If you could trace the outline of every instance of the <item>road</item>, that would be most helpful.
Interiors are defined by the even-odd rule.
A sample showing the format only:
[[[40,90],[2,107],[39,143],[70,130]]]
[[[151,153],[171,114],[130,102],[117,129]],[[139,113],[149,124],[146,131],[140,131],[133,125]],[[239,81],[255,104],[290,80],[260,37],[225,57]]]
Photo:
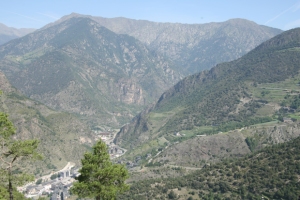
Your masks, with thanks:
[[[38,179],[42,179],[43,181],[50,180],[51,175],[56,174],[62,171],[64,171],[70,169],[75,166],[75,163],[69,162],[68,162],[66,166],[62,169],[58,171],[54,172],[50,173],[52,174],[46,175],[41,177],[34,181],[37,181]]]

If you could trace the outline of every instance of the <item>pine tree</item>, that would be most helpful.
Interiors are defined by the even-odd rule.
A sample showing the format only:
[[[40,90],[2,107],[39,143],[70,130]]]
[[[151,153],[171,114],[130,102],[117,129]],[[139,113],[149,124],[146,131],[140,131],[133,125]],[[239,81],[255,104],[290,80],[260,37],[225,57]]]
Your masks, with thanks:
[[[93,147],[93,151],[90,153],[85,153],[84,157],[81,161],[82,163],[82,167],[79,171],[81,175],[77,178],[78,182],[74,183],[73,187],[71,188],[71,192],[78,195],[80,197],[85,197],[94,198],[98,200],[116,199],[117,195],[129,189],[129,185],[125,184],[125,180],[129,177],[127,169],[122,165],[112,163],[109,156],[107,147],[105,143],[100,140]]]
[[[23,172],[19,173],[13,173],[13,168],[15,163],[23,158],[29,159],[27,158],[42,159],[41,155],[36,151],[38,146],[39,142],[38,140],[17,140],[12,137],[15,135],[15,128],[13,124],[9,119],[7,114],[0,112],[0,179],[1,183],[7,184],[8,186],[9,199],[13,200],[13,185],[18,186],[25,184],[27,182],[34,180],[33,176]]]

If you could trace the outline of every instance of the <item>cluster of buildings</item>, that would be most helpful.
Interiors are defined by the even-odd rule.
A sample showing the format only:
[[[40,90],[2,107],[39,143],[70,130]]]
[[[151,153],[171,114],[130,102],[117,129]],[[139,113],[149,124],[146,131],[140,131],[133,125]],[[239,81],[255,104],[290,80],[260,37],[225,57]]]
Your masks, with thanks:
[[[75,180],[75,177],[79,175],[78,171],[73,168],[69,169],[66,169],[62,170],[57,173],[57,177],[53,179],[54,180],[48,179],[43,181],[39,184],[35,183],[32,183],[20,188],[18,188],[19,191],[24,193],[27,198],[37,199],[41,196],[45,196],[50,197],[51,200],[62,200],[67,199],[70,195],[69,190]]]
[[[106,143],[108,143],[112,142],[112,141],[114,138],[115,134],[112,132],[106,132],[94,131],[95,135],[96,135],[96,139],[100,139]]]
[[[113,143],[113,140],[115,136],[115,133],[111,132],[105,132],[95,131],[96,137],[98,139],[100,139],[106,143],[108,147],[108,152],[110,155],[111,159],[119,157],[125,153],[126,151],[125,149],[121,148]]]
[[[118,160],[117,162],[118,164],[122,164],[126,165],[126,166],[128,169],[136,167],[139,167],[141,163],[141,161],[145,160],[146,158],[146,160],[151,158],[153,156],[149,153],[147,154],[145,154],[147,155],[143,157],[141,156],[136,156],[132,161],[126,160],[127,161],[123,160]]]
[[[122,156],[126,151],[125,149],[121,148],[113,143],[109,143],[111,144],[108,144],[108,152],[110,156],[112,159],[115,158]]]
[[[41,183],[33,182],[22,187],[18,188],[19,192],[24,193],[27,198],[37,199],[41,196],[45,196],[50,197],[51,200],[60,200],[67,199],[70,195],[69,190],[75,181],[75,177],[79,176],[78,169],[74,170],[74,165],[67,168],[68,164],[64,169],[54,174],[58,176],[51,180],[50,175],[40,178],[42,179]],[[97,131],[96,136],[107,144],[108,148],[108,152],[111,158],[116,158],[124,154],[126,150],[114,144],[113,141],[115,134],[111,132],[101,132]],[[134,167],[137,163],[134,165],[131,163],[126,163],[128,167]]]

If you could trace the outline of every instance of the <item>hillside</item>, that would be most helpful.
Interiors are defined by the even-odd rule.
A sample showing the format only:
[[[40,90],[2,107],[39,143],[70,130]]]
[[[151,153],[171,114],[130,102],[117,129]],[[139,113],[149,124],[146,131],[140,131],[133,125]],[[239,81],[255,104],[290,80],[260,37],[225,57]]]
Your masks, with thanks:
[[[180,73],[173,70],[174,64],[164,57],[152,52],[144,45],[133,37],[117,34],[99,25],[93,20],[86,18],[71,18],[48,28],[38,30],[24,37],[10,42],[0,47],[0,67],[12,84],[27,96],[41,102],[54,109],[75,113],[87,120],[92,127],[105,124],[111,126],[117,127],[127,122],[142,108],[147,104],[158,98],[162,92],[178,81],[181,77]]]
[[[5,25],[1,23],[0,24],[0,45],[1,45],[13,39],[15,39],[26,35],[34,31],[35,31],[35,29],[25,28],[18,29],[10,27],[8,27]]]
[[[119,34],[127,34],[136,38],[146,45],[152,50],[160,54],[168,57],[184,69],[185,74],[192,74],[201,71],[205,69],[209,69],[219,63],[233,60],[238,58],[245,54],[263,42],[282,32],[281,30],[256,24],[254,22],[243,19],[233,19],[223,22],[218,23],[196,24],[164,23],[160,23],[143,20],[136,20],[124,18],[106,18],[82,15],[75,13],[64,17],[58,22],[76,17],[87,17],[92,19],[112,31]]]
[[[206,136],[194,136],[181,142],[171,145],[158,156],[152,159],[152,163],[159,165],[164,164],[176,166],[202,168],[207,162],[211,163],[218,162],[225,158],[240,158],[250,153],[263,149],[264,147],[292,140],[300,136],[300,128],[299,123],[286,123],[274,120],[272,122],[257,124],[243,128]],[[178,136],[173,138],[178,140],[183,138]]]
[[[136,183],[132,183],[130,190],[127,194],[120,197],[120,199],[198,199],[260,199],[264,198],[269,199],[298,199],[300,192],[299,178],[300,174],[299,170],[300,164],[299,150],[300,138],[298,137],[292,141],[269,147],[240,159],[226,159],[222,162],[215,164],[208,164],[202,169],[181,177],[171,178],[162,178],[143,180]]]
[[[223,132],[252,125],[271,121],[283,116],[288,116],[296,119],[299,118],[298,103],[299,82],[300,78],[298,72],[299,70],[300,54],[299,48],[300,44],[300,29],[294,29],[285,32],[265,42],[244,56],[234,61],[220,64],[210,70],[195,74],[184,79],[164,93],[153,107],[146,110],[134,118],[130,124],[124,126],[118,134],[115,142],[126,148],[131,149],[132,156],[137,154],[141,155],[145,154],[153,149],[164,147],[169,143],[186,140],[196,135],[202,134],[207,135]],[[178,131],[183,137],[173,137]],[[293,113],[287,111],[292,107]]]
[[[42,174],[46,174],[61,168],[65,166],[67,162],[71,161],[78,164],[84,152],[88,150],[94,141],[91,130],[86,125],[71,114],[55,111],[36,101],[30,99],[24,96],[9,83],[4,74],[0,71],[0,89],[3,93],[0,97],[0,111],[9,114],[9,117],[13,122],[17,129],[16,139],[31,139],[35,138],[40,140],[39,151],[44,156],[44,160],[32,163],[28,163],[25,161],[21,162],[21,168],[25,167],[27,171],[34,173],[37,177]]]
[[[141,110],[154,101],[164,92],[180,80],[186,75],[203,69],[207,69],[219,62],[232,60],[239,57],[252,49],[260,43],[278,34],[280,30],[258,25],[246,20],[236,19],[221,23],[199,24],[190,25],[186,24],[159,23],[121,18],[108,19],[99,17],[81,15],[73,13],[30,34],[0,46],[0,67],[12,84],[28,97],[39,101],[54,109],[74,113],[86,120],[92,128],[99,126],[119,127],[126,123]]]

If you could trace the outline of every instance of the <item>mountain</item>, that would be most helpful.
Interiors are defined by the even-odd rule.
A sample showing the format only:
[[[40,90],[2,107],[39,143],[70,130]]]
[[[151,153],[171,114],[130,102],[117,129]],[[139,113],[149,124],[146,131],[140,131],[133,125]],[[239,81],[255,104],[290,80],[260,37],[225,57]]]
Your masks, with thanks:
[[[223,22],[216,23],[198,24],[163,23],[152,22],[144,20],[136,20],[119,17],[120,18],[104,18],[73,13],[64,17],[55,24],[68,19],[86,17],[92,19],[112,31],[119,34],[127,34],[136,38],[146,45],[152,50],[168,57],[184,69],[185,74],[192,74],[201,71],[205,69],[209,69],[219,63],[233,60],[238,58],[250,51],[263,42],[282,32],[281,30],[265,26],[259,25],[251,21],[243,19],[233,19]]]
[[[138,154],[143,155],[154,149],[165,147],[170,143],[179,142],[190,139],[198,135],[209,135],[250,126],[256,124],[268,122],[279,119],[284,121],[282,117],[293,118],[296,120],[299,118],[298,102],[299,96],[299,84],[300,77],[299,73],[300,52],[299,48],[300,44],[300,27],[283,33],[263,43],[253,50],[244,56],[234,61],[220,64],[208,71],[204,71],[185,78],[164,93],[160,98],[155,105],[142,112],[133,119],[131,123],[124,126],[115,138],[115,142],[131,150],[127,153],[134,155]],[[182,137],[174,137],[178,133]]]
[[[217,62],[231,60],[244,54],[263,41],[282,31],[262,26],[246,20],[236,19],[221,23],[214,23],[199,25],[160,23],[119,18],[111,19],[75,14],[71,14],[28,35],[5,44],[0,47],[0,69],[4,72],[11,83],[28,97],[39,101],[54,109],[78,114],[89,123],[91,127],[102,125],[118,127],[127,122],[141,110],[154,101],[166,90],[182,79],[183,76],[192,72],[212,67]]]
[[[18,29],[10,27],[8,27],[5,25],[1,23],[0,24],[0,45],[1,45],[13,39],[15,39],[26,35],[34,31],[35,31],[35,29],[29,28],[24,28]]]
[[[49,173],[53,171],[57,171],[65,166],[67,162],[73,162],[78,164],[82,156],[92,145],[95,139],[92,135],[92,132],[86,124],[80,121],[74,116],[67,113],[55,111],[37,101],[35,101],[26,97],[19,91],[11,85],[3,73],[0,70],[0,89],[3,93],[0,97],[0,112],[4,112],[8,114],[10,119],[14,124],[17,130],[16,137],[18,139],[36,139],[40,140],[40,144],[38,150],[45,158],[41,161],[35,161],[31,163],[24,161],[20,162],[22,166],[16,166],[23,170],[25,169],[33,173],[38,177],[40,175]]]
[[[171,67],[177,66],[166,58],[151,51],[138,40],[130,36],[122,34],[117,34],[111,31],[88,18],[71,18],[55,25],[36,31],[28,35],[10,42],[0,47],[0,68],[6,75],[10,82],[27,96],[41,102],[54,109],[78,114],[89,122],[92,127],[101,124],[112,126],[118,126],[125,123],[147,104],[157,98],[165,90],[182,78],[180,74]]]

